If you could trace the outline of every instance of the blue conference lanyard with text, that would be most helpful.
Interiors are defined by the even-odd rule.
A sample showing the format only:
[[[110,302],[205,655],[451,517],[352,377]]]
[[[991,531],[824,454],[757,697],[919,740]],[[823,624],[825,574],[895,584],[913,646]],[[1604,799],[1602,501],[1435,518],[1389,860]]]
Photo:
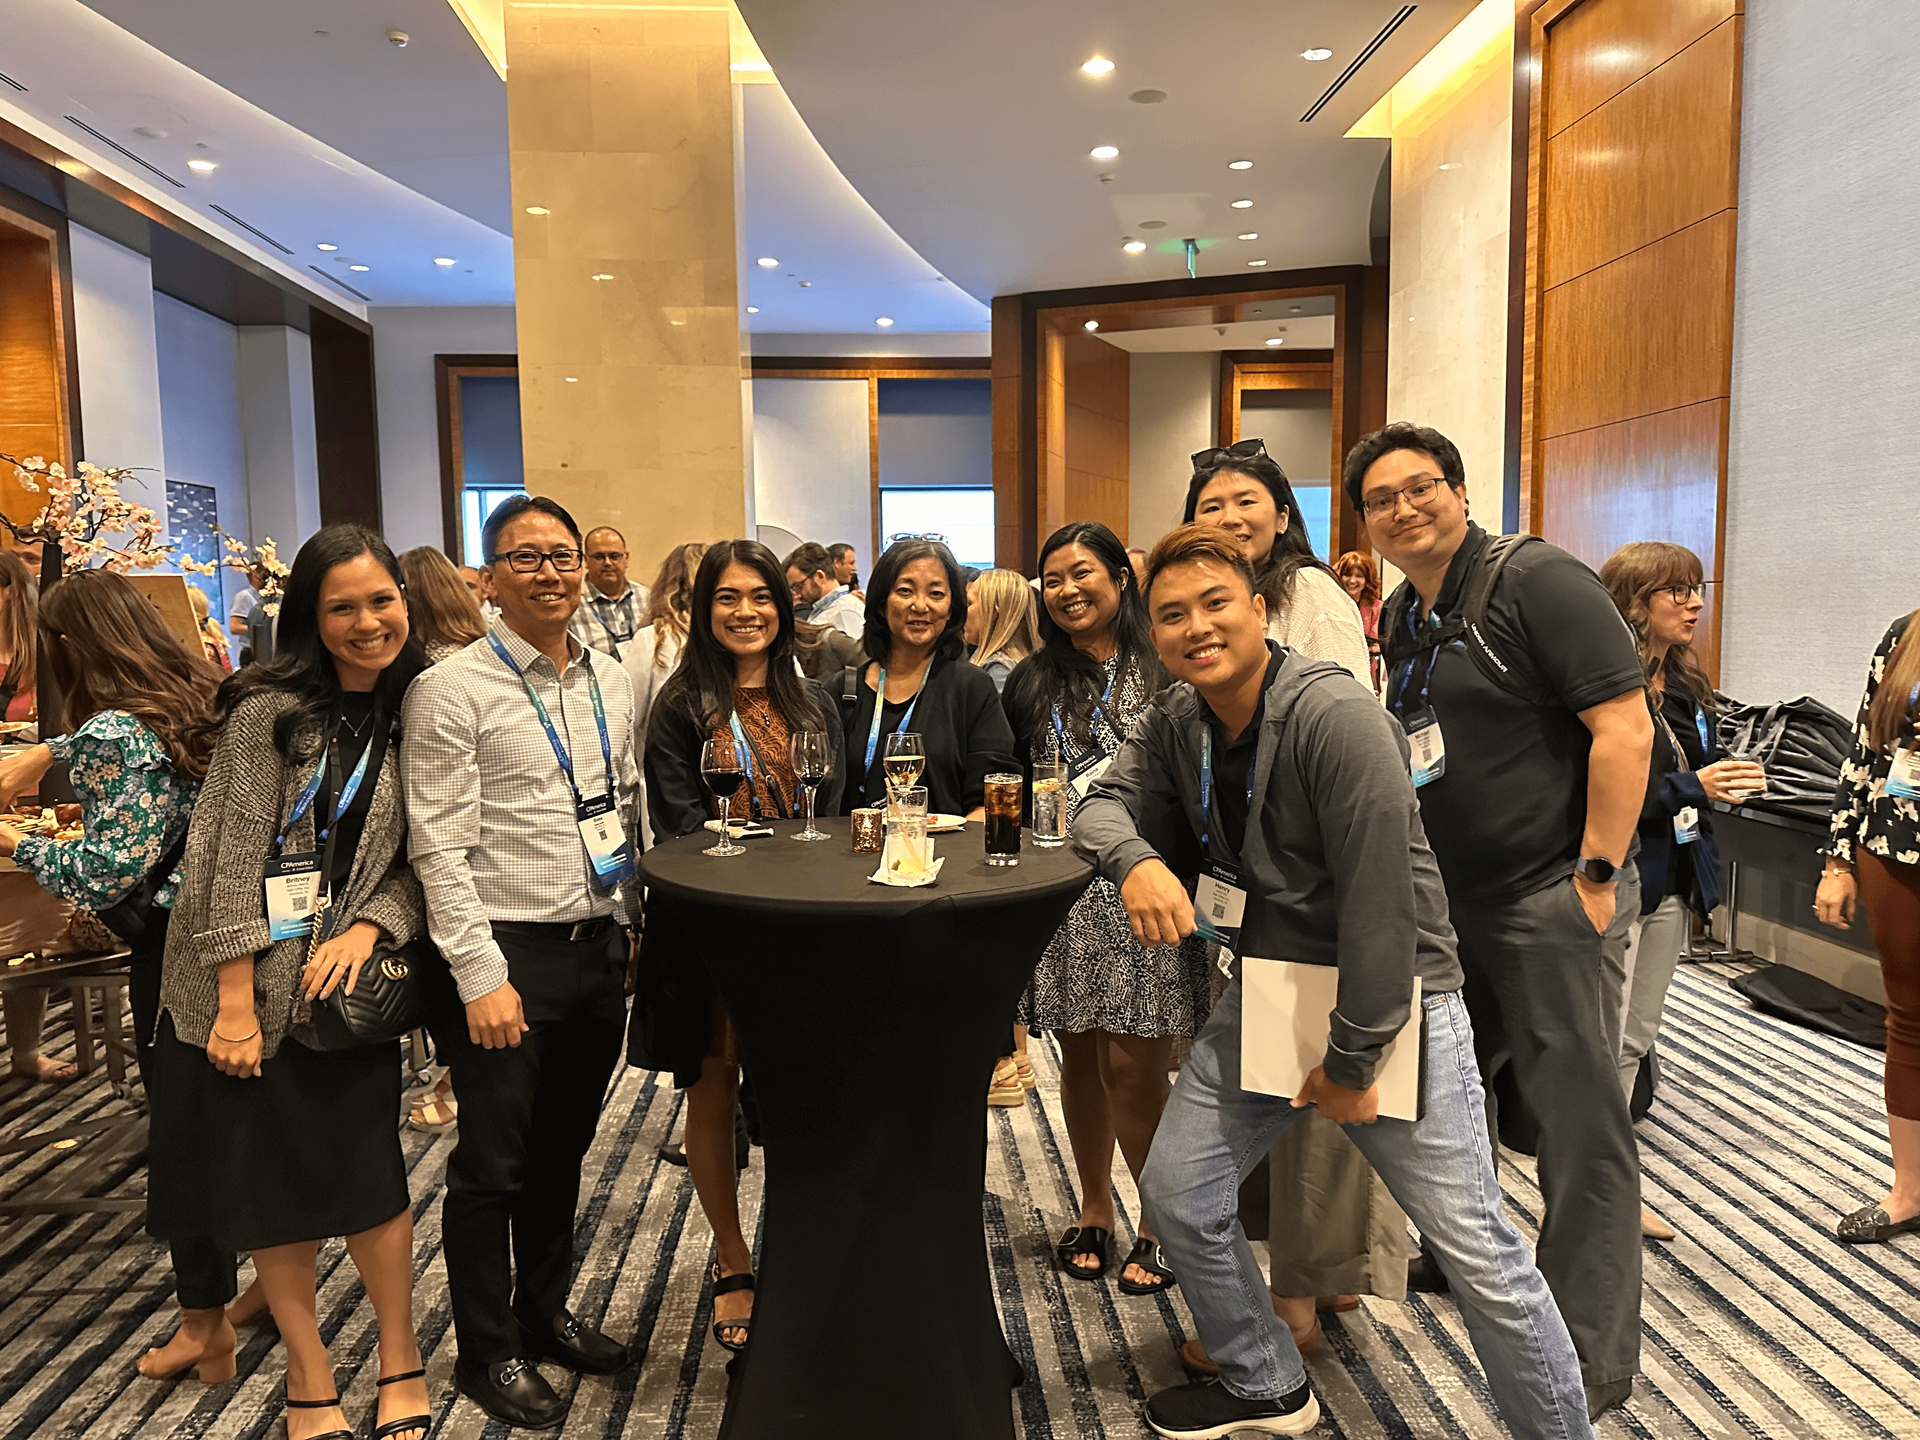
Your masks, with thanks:
[[[1885,787],[1886,794],[1897,799],[1920,800],[1920,750],[1910,745],[1895,749]],[[1916,703],[1920,703],[1920,683],[1916,683],[1910,694],[1907,710],[1910,716]]]
[[[878,673],[875,702],[866,751],[864,775],[871,771],[878,744],[885,702],[886,670],[882,666]],[[913,698],[893,733],[905,733],[915,711],[933,667],[933,663],[930,659]]]
[[[498,656],[519,680],[543,728],[575,802],[576,821],[598,882],[609,888],[635,875],[636,867],[626,830],[616,813],[610,739],[601,690],[589,656],[581,657],[586,666],[608,789],[606,793],[590,800],[582,797],[570,756],[545,706],[496,633],[489,632],[488,640]]]
[[[318,762],[275,841],[273,854],[265,862],[263,882],[270,940],[278,941],[310,935],[321,904],[321,890],[324,879],[323,853],[319,850],[284,854],[287,836],[312,807],[324,780],[331,751],[331,732],[322,746]],[[366,774],[374,747],[370,740],[332,808],[331,817],[317,830],[316,840],[325,846],[339,822],[353,804]]]
[[[1084,800],[1093,784],[1105,773],[1113,758],[1100,743],[1097,728],[1105,706],[1111,695],[1119,677],[1118,665],[1089,717],[1088,734],[1092,747],[1091,752],[1069,766],[1068,779],[1077,795]],[[1051,709],[1051,720],[1056,739],[1056,759],[1065,756],[1065,734],[1059,706],[1056,702]]]
[[[750,805],[754,807],[754,816],[758,818],[758,800],[753,793],[756,749],[740,722],[738,711],[730,713],[730,726],[734,740],[736,756],[742,765]],[[765,772],[765,783],[776,813],[784,813],[787,803],[772,772],[771,763],[763,765]],[[792,806],[793,814],[798,814],[799,801],[797,794]]]
[[[1247,897],[1236,865],[1217,860],[1211,853],[1211,806],[1213,770],[1212,730],[1209,725],[1204,731],[1200,777],[1202,824],[1201,843],[1205,872],[1199,877],[1195,893],[1195,926],[1201,935],[1230,952],[1236,952]],[[1250,758],[1247,775],[1248,824],[1253,823],[1252,806],[1254,791],[1256,762]]]
[[[1445,773],[1445,742],[1439,723],[1431,707],[1430,696],[1431,679],[1442,645],[1431,647],[1419,697],[1419,707],[1410,713],[1400,714],[1400,707],[1405,701],[1411,683],[1416,657],[1409,657],[1402,671],[1393,709],[1400,716],[1409,744],[1409,769],[1413,784],[1418,789],[1440,778]],[[1410,634],[1418,639],[1418,630],[1413,609],[1409,608],[1407,621]]]

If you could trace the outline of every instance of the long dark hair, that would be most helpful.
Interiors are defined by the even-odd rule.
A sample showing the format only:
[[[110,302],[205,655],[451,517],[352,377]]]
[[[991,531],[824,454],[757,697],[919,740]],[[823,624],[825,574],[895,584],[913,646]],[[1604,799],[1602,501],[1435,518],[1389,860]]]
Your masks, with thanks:
[[[318,737],[338,703],[341,689],[332,656],[321,638],[318,621],[319,594],[325,575],[335,566],[371,554],[406,597],[402,567],[381,535],[356,524],[342,523],[322,528],[301,545],[288,577],[276,619],[274,654],[270,660],[247,666],[223,682],[216,698],[212,726],[220,727],[244,699],[262,691],[282,691],[294,697],[296,703],[277,718],[272,735],[280,754],[294,760],[308,759],[317,751]],[[399,655],[381,673],[373,692],[376,709],[392,724],[397,724],[403,695],[414,678],[427,667],[427,659],[409,619],[409,636]]]
[[[863,640],[867,655],[883,668],[887,663],[893,640],[887,617],[888,596],[906,566],[921,559],[935,559],[943,566],[949,588],[950,608],[947,626],[936,643],[931,661],[959,659],[964,652],[964,633],[967,610],[966,585],[961,569],[948,547],[937,541],[922,539],[901,539],[889,547],[878,559],[867,586]]]
[[[1105,678],[1102,665],[1073,644],[1072,638],[1053,618],[1043,598],[1037,608],[1041,645],[1020,668],[1009,705],[1030,741],[1048,730],[1053,704],[1060,703],[1063,725],[1083,740],[1091,740],[1091,716],[1100,700]],[[1136,669],[1150,694],[1168,683],[1151,639],[1150,618],[1125,548],[1108,527],[1097,522],[1072,522],[1050,535],[1039,552],[1037,569],[1043,575],[1049,555],[1072,545],[1083,546],[1107,572],[1119,591],[1119,607],[1113,623],[1117,649],[1116,692],[1124,685],[1127,669]]]
[[[153,733],[178,776],[189,781],[204,778],[214,742],[205,725],[222,672],[209,661],[197,635],[191,649],[165,626],[156,607],[121,574],[101,569],[84,569],[61,578],[42,594],[38,616],[39,640],[47,668],[63,698],[67,720],[75,727],[102,711],[119,710],[131,714]]]
[[[825,722],[795,667],[795,625],[792,597],[783,569],[767,546],[753,540],[737,539],[716,543],[706,550],[695,574],[689,608],[688,634],[679,665],[665,683],[656,704],[675,707],[708,730],[732,712],[736,673],[735,657],[713,634],[712,608],[721,575],[733,563],[745,564],[760,576],[775,599],[778,616],[777,633],[767,652],[767,687],[772,702],[792,731],[825,729]]]
[[[1291,485],[1282,468],[1265,452],[1250,456],[1238,456],[1220,452],[1194,470],[1186,496],[1182,523],[1194,523],[1198,500],[1209,483],[1222,474],[1241,474],[1259,482],[1269,491],[1277,510],[1286,512],[1287,528],[1277,533],[1266,561],[1255,564],[1256,590],[1266,600],[1270,616],[1278,614],[1291,600],[1295,575],[1303,566],[1334,573],[1314,552]]]
[[[0,615],[0,644],[4,644],[10,655],[6,668],[12,694],[33,693],[37,676],[36,647],[38,589],[33,573],[17,551],[0,549],[0,587],[7,591],[4,617]]]

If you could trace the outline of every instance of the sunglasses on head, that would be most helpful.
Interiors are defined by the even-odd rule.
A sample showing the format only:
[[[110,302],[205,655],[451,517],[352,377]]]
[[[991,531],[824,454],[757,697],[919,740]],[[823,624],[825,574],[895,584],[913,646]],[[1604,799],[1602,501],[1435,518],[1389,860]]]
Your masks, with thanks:
[[[1232,459],[1249,459],[1267,455],[1264,440],[1259,438],[1249,438],[1226,447],[1214,447],[1195,452],[1190,457],[1193,467],[1197,470],[1208,468],[1223,460]]]

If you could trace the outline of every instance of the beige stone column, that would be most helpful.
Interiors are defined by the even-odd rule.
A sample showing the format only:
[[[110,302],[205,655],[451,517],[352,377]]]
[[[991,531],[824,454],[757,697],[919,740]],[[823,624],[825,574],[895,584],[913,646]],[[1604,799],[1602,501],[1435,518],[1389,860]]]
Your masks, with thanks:
[[[724,3],[507,2],[505,13],[521,411],[527,488],[566,504],[583,528],[614,524],[627,536],[634,578],[645,580],[673,544],[750,534],[749,411],[743,403],[736,103],[729,71],[729,7]]]

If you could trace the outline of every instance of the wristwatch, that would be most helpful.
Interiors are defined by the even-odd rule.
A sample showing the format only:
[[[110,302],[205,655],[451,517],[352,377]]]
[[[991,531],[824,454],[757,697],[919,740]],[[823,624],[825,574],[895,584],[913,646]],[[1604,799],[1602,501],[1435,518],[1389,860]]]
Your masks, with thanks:
[[[1580,857],[1574,868],[1576,874],[1596,884],[1610,884],[1614,879],[1617,867],[1610,861],[1603,857]]]

